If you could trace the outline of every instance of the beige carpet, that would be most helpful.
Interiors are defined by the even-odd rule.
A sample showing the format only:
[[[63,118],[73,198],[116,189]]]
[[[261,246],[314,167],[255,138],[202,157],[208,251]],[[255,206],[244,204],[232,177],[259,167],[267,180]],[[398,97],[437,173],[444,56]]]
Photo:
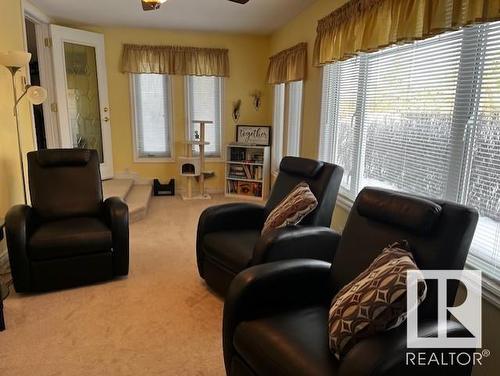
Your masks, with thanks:
[[[198,216],[205,207],[227,201],[221,197],[208,201],[193,201],[185,202],[178,198],[152,198],[147,219],[131,225],[131,264],[128,278],[76,289],[37,295],[21,296],[12,292],[5,302],[6,331],[0,333],[0,376],[47,375],[224,375],[221,340],[222,301],[207,289],[197,273],[195,257],[195,235]]]

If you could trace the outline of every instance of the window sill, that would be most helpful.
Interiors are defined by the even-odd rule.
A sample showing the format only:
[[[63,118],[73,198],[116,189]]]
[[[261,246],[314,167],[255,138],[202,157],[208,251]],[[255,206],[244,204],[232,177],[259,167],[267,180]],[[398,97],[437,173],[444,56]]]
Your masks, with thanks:
[[[157,158],[151,157],[149,158],[134,158],[134,163],[176,163],[176,160],[173,158]]]
[[[500,309],[500,286],[499,281],[490,275],[484,272],[480,264],[475,257],[468,257],[465,269],[474,270],[478,270],[482,271],[482,295],[483,299],[487,301],[495,307]]]
[[[339,192],[336,204],[336,206],[338,206],[343,209],[349,212],[351,210],[354,203],[354,200]]]

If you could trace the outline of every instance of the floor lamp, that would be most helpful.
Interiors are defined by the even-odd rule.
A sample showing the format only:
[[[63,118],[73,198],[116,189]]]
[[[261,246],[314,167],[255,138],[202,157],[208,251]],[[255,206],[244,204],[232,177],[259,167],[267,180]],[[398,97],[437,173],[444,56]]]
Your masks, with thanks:
[[[37,86],[26,85],[22,94],[18,97],[15,81],[16,74],[22,67],[27,66],[31,58],[31,54],[23,51],[10,51],[6,52],[0,52],[0,65],[5,66],[10,71],[12,78],[12,86],[14,101],[13,113],[16,120],[16,124],[18,148],[21,171],[23,189],[24,201],[25,205],[27,202],[27,197],[24,167],[24,163],[22,150],[18,111],[18,105],[23,97],[25,97],[33,104],[37,105],[43,103],[47,97],[47,92],[44,88]]]

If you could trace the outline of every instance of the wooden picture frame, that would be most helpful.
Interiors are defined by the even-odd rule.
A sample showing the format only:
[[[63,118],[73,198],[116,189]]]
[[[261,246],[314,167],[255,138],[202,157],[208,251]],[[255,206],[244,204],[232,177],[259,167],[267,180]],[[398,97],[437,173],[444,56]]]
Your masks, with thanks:
[[[271,146],[272,138],[272,127],[270,126],[239,125],[237,125],[236,138],[236,142],[242,144],[248,145],[265,146]]]

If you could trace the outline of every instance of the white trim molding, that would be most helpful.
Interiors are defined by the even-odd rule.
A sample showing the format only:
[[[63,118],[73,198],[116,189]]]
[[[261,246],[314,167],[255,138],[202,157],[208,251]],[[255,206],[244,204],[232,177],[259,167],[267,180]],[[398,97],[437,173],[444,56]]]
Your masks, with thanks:
[[[40,9],[27,0],[22,0],[22,4],[25,16],[27,13],[31,18],[40,23],[50,24],[51,23],[55,21],[52,18],[47,15]]]

